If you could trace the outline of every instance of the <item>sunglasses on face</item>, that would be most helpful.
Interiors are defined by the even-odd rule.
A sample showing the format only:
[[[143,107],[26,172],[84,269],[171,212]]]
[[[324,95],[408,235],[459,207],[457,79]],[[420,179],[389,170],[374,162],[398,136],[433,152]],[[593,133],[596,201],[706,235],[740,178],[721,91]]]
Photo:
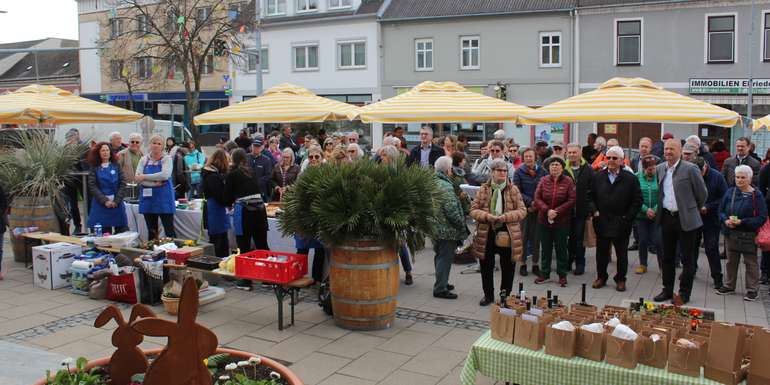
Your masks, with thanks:
[[[617,160],[620,158],[618,157],[605,157],[609,160]]]
[[[139,144],[142,142],[138,141],[130,141],[131,144]]]
[[[488,151],[491,153],[499,153],[502,151],[498,149],[492,149]]]
[[[507,174],[507,169],[494,169],[495,172],[506,172]]]
[[[319,159],[322,157],[319,155],[311,155],[310,154],[309,159]]]

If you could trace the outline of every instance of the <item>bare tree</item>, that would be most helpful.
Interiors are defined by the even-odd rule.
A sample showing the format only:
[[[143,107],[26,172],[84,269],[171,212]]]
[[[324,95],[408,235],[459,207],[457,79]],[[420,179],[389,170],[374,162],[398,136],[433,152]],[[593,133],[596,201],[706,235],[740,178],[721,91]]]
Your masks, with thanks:
[[[134,44],[126,35],[112,39],[108,45],[103,44],[99,52],[100,56],[107,58],[109,61],[110,78],[121,83],[125,87],[128,98],[128,109],[134,110],[134,94],[138,91],[146,91],[155,88],[162,77],[158,71],[153,72],[151,68],[148,71],[140,61],[144,59],[135,58],[131,48]]]
[[[109,35],[103,42],[105,46],[120,45],[122,41],[129,41],[120,51],[120,55],[130,57],[134,61],[138,76],[144,79],[168,78],[180,76],[185,92],[187,104],[186,112],[191,133],[196,138],[199,132],[190,119],[198,113],[202,75],[214,72],[215,60],[226,64],[235,58],[244,56],[241,39],[254,29],[256,5],[254,0],[234,4],[227,0],[118,0],[123,5],[111,12]]]

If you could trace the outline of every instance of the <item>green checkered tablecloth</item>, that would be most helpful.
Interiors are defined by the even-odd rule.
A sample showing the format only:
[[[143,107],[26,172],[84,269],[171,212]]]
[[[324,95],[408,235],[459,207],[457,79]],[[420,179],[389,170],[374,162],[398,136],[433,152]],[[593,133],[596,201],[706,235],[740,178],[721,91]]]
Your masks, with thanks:
[[[718,383],[701,377],[697,378],[671,373],[664,370],[638,364],[637,369],[631,370],[601,362],[597,362],[578,357],[567,359],[545,354],[544,350],[534,351],[492,339],[489,330],[474,343],[468,356],[461,374],[462,385],[474,385],[477,371],[496,380],[522,385],[721,385]]]

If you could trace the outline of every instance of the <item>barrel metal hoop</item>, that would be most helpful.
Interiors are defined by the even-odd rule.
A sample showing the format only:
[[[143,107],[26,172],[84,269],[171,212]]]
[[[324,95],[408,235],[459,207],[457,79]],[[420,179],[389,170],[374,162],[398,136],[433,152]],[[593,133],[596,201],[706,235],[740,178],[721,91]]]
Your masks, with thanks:
[[[361,305],[376,305],[396,301],[397,297],[393,296],[389,296],[381,298],[375,299],[355,299],[344,297],[337,296],[332,293],[332,301],[336,301],[340,303],[348,304]]]
[[[357,321],[361,322],[376,321],[383,321],[388,320],[394,317],[394,314],[390,314],[381,316],[373,317],[352,317],[340,315],[335,312],[335,318],[348,321]]]
[[[399,260],[395,258],[392,262],[380,264],[371,264],[367,265],[361,264],[350,264],[342,263],[331,261],[331,267],[352,270],[384,270],[399,264]]]
[[[377,251],[384,250],[385,248],[381,246],[361,246],[363,247],[355,246],[347,246],[341,245],[343,246],[339,246],[335,247],[335,248],[348,251]]]

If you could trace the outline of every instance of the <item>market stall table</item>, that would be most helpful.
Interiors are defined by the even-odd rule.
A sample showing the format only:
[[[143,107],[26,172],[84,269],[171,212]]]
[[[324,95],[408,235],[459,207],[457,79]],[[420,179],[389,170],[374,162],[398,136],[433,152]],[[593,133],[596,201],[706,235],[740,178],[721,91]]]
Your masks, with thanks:
[[[23,233],[25,234],[20,235],[27,239],[33,240],[37,240],[48,243],[52,243],[63,242],[86,247],[86,242],[80,238],[72,236],[68,236],[52,232],[38,232]],[[97,249],[109,252],[116,253],[120,252],[120,248],[116,248],[103,246],[96,246]]]
[[[511,344],[492,339],[489,331],[481,336],[472,346],[461,374],[461,385],[474,385],[477,371],[488,377],[513,384],[528,385],[554,384],[565,385],[601,385],[614,384],[637,385],[720,385],[717,382],[703,378],[690,377],[672,373],[665,370],[639,364],[636,369],[631,370],[601,362],[593,361],[578,357],[568,359],[545,354],[544,350],[534,351]]]

